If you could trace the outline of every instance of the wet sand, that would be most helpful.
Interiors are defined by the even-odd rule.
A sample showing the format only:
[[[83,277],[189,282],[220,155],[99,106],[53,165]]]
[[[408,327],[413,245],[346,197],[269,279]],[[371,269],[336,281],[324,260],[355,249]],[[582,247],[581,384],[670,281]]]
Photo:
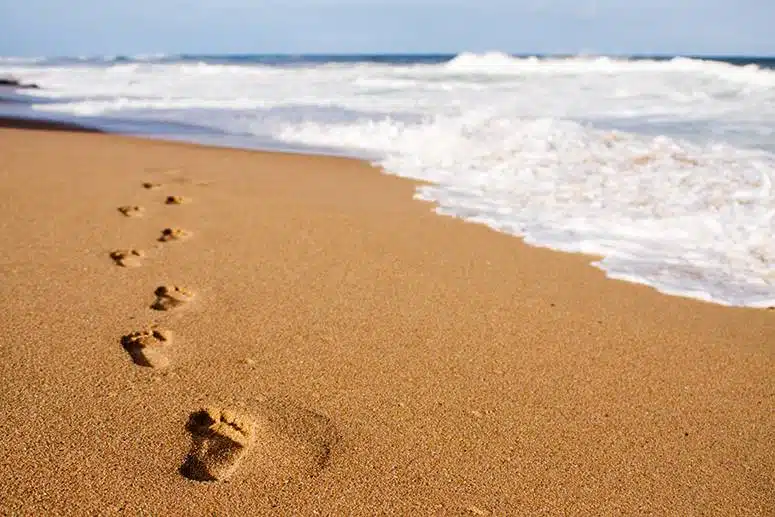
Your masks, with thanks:
[[[357,160],[219,149],[98,134],[0,128],[0,364],[1,392],[0,515],[150,514],[155,515],[773,515],[775,504],[775,311],[727,308],[660,294],[646,287],[606,279],[587,257],[528,247],[518,239],[432,213],[432,205],[411,200],[416,183],[385,175]],[[119,207],[140,207],[128,216]]]

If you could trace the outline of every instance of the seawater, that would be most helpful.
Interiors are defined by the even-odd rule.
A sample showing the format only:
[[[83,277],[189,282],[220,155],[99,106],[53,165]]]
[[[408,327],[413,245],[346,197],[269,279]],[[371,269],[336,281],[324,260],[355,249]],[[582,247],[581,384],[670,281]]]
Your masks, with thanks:
[[[138,56],[21,59],[0,57],[0,74],[39,84],[43,89],[21,91],[38,116],[84,122],[115,131],[223,145],[346,155],[371,160],[389,173],[431,182],[417,191],[418,198],[435,202],[439,213],[481,223],[535,245],[602,256],[595,264],[612,277],[649,285],[663,292],[734,306],[767,307],[775,303],[775,59],[624,58],[584,56],[544,57],[465,53],[455,56]]]

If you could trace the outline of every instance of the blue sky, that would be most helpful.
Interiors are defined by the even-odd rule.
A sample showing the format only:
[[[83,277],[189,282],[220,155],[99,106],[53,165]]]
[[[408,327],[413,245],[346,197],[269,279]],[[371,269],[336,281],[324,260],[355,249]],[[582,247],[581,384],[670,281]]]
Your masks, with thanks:
[[[775,55],[775,0],[283,0],[0,0],[0,55],[28,56],[49,55],[101,55],[152,53],[352,53],[447,52],[497,50],[516,53],[626,53],[735,54]]]

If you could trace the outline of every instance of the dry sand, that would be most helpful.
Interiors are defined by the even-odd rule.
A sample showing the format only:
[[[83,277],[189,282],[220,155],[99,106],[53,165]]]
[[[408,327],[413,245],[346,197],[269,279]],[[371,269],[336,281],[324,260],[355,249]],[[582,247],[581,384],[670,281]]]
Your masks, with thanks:
[[[537,249],[488,228],[434,215],[429,204],[412,201],[414,183],[385,175],[356,160],[216,149],[97,134],[0,129],[0,376],[1,382],[0,513],[14,515],[264,515],[773,515],[775,511],[775,311],[726,308],[659,294],[648,288],[606,279],[585,257]],[[137,250],[135,267],[122,267],[110,254],[117,250]],[[158,241],[165,227],[190,231],[186,240]],[[142,206],[143,217],[122,217],[119,206]],[[132,361],[145,355],[162,360],[151,368]],[[166,205],[167,196],[184,196],[188,204]],[[190,477],[224,480],[203,483]]]

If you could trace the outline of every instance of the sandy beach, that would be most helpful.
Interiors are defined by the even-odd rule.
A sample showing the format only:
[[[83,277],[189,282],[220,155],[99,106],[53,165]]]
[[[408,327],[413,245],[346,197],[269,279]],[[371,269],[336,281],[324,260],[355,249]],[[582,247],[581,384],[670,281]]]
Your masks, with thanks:
[[[0,129],[0,376],[1,380],[0,515],[773,515],[775,511],[775,311],[729,308],[661,294],[649,288],[609,279],[588,264],[593,258],[525,246],[519,239],[433,213],[431,204],[412,200],[416,183],[387,175],[358,160],[210,148],[109,135],[4,127]]]

